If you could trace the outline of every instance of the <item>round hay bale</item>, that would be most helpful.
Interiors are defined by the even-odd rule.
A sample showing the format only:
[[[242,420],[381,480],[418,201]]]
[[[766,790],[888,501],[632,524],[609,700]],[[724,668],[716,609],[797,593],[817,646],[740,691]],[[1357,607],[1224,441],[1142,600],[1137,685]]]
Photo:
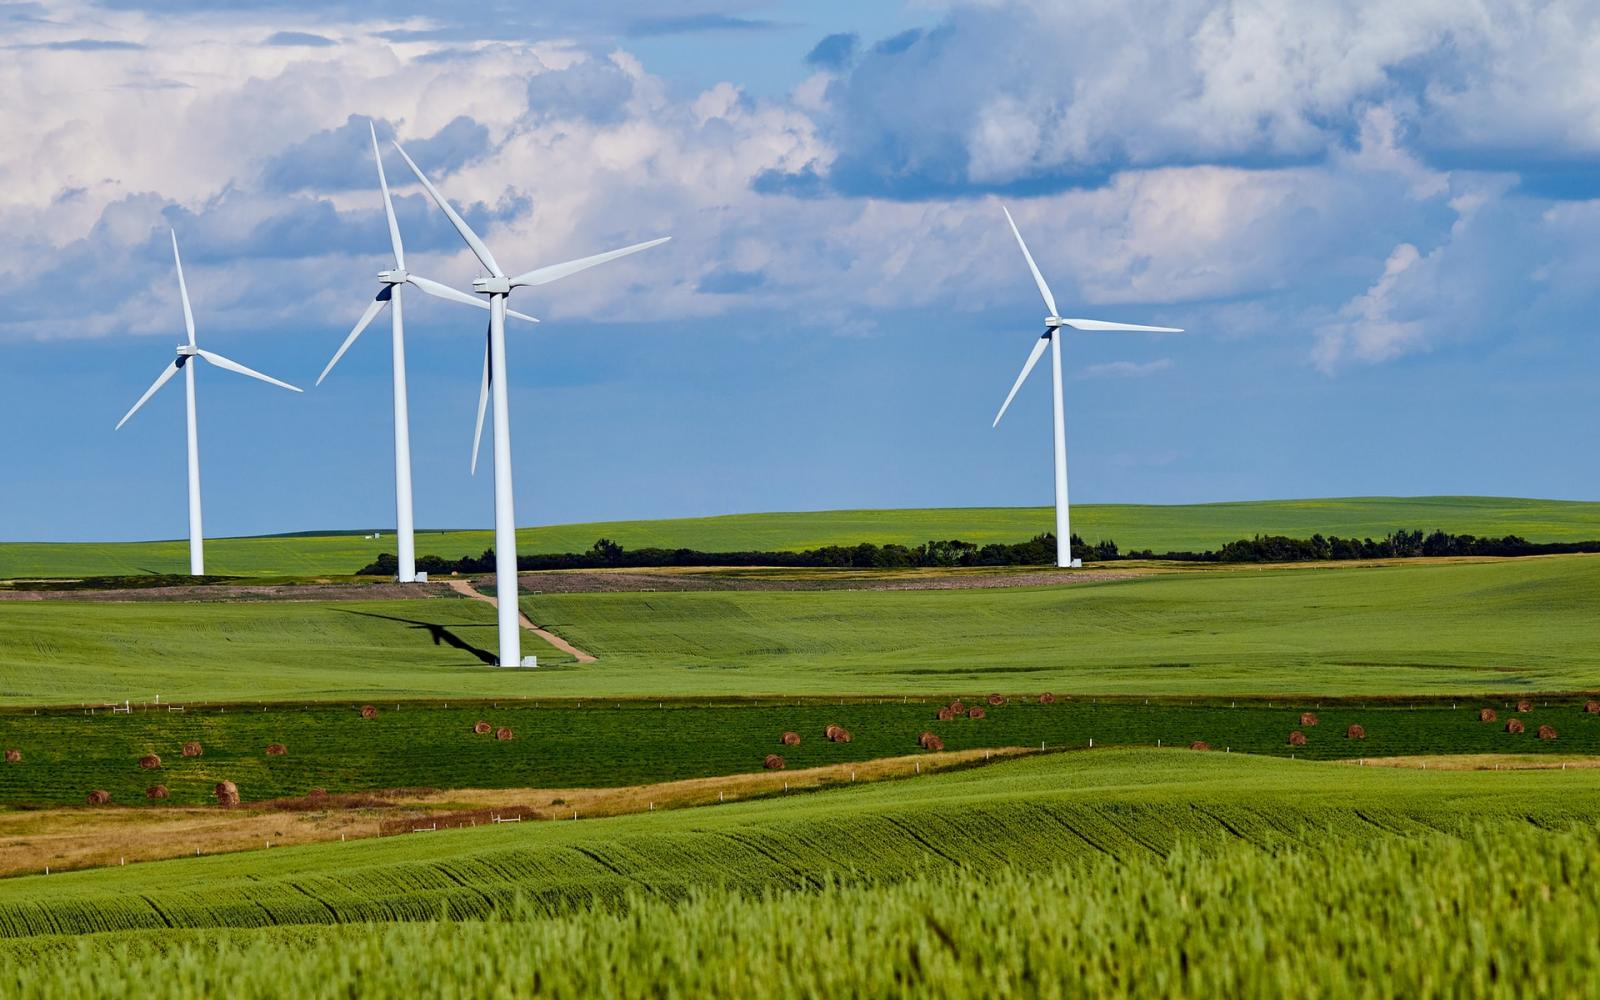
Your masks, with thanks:
[[[1040,695],[1038,699],[1039,703],[1044,704],[1053,704],[1056,699],[1052,693],[1046,692]]]
[[[1352,724],[1347,727],[1346,734],[1347,739],[1365,739],[1367,735],[1364,727],[1359,724]]]
[[[142,769],[149,770],[161,768],[161,760],[159,756],[153,753],[142,756],[138,759],[138,766]]]
[[[1512,718],[1505,724],[1505,732],[1512,734],[1521,734],[1525,732],[1525,725],[1520,719]]]
[[[364,719],[372,719],[377,717],[378,713],[378,709],[374,705],[367,704],[360,707],[360,716]]]
[[[18,763],[22,762],[22,754],[19,749],[9,748],[4,751],[4,759],[6,763]]]
[[[101,789],[97,789],[90,792],[86,797],[86,804],[91,805],[104,805],[109,804],[111,800],[111,796],[108,791]]]
[[[266,756],[282,756],[287,754],[287,750],[286,746],[280,743],[271,743],[265,749]]]
[[[984,709],[977,706],[972,706],[966,713],[968,718],[973,719],[980,719],[985,718],[986,714]]]
[[[514,735],[513,731],[510,727],[502,726],[496,729],[494,738],[498,741],[509,741],[513,739]]]
[[[484,735],[492,733],[494,728],[487,720],[479,720],[474,723],[472,730],[473,734]]]
[[[920,734],[918,741],[918,745],[926,749],[931,741],[938,739],[937,735],[930,731],[925,731]]]
[[[992,694],[987,697],[987,703],[994,708],[1005,704],[1006,699],[1001,695],[996,693],[997,694]]]
[[[1493,722],[1497,720],[1497,714],[1495,709],[1491,708],[1484,708],[1479,710],[1479,718],[1480,722]]]
[[[169,791],[165,785],[158,784],[149,787],[146,791],[147,798],[153,800],[166,800],[169,796]]]
[[[1533,704],[1528,700],[1519,700],[1516,706],[1516,712],[1524,714],[1533,711]]]
[[[1307,739],[1304,733],[1296,729],[1289,734],[1288,741],[1289,745],[1298,747],[1306,745]]]
[[[954,716],[953,710],[948,706],[940,708],[936,714],[937,721],[951,721]]]
[[[765,757],[763,765],[764,769],[769,770],[783,770],[786,766],[785,760],[781,755],[775,754],[770,754]]]
[[[832,742],[839,743],[850,743],[853,739],[851,732],[842,727],[834,726],[830,728],[832,732],[829,738]]]
[[[1302,712],[1300,716],[1300,725],[1304,727],[1313,727],[1319,724],[1318,716],[1315,713],[1309,712]]]
[[[1553,726],[1546,724],[1540,726],[1537,732],[1538,739],[1543,740],[1555,740],[1557,737],[1557,733]]]
[[[1600,701],[1590,700],[1584,704],[1584,712],[1588,714],[1600,714]]]
[[[219,805],[223,807],[237,807],[240,803],[240,797],[237,787],[232,781],[224,780],[214,785],[214,794]]]
[[[945,745],[942,740],[936,735],[928,734],[928,738],[923,745],[924,749],[930,752],[941,752],[945,749]]]
[[[188,741],[183,744],[181,751],[181,755],[186,758],[200,757],[204,753],[201,744],[197,741]]]
[[[950,709],[953,714],[957,715],[964,714],[966,707],[961,700],[957,699],[951,702],[949,706]]]
[[[1196,751],[1208,751],[1212,748],[1204,741],[1197,741],[1192,742],[1189,746],[1189,749]]]
[[[825,727],[825,738],[831,741],[837,742],[836,737],[838,734],[844,731],[842,727],[835,724],[830,724]]]
[[[780,738],[781,745],[788,746],[795,746],[801,744],[801,737],[799,733],[794,731],[785,731]]]

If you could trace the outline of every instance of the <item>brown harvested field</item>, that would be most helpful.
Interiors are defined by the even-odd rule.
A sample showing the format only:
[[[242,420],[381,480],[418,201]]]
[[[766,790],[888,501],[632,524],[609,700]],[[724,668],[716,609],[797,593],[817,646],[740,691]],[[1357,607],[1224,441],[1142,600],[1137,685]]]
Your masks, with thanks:
[[[847,783],[907,778],[1032,753],[1038,749],[1002,748],[899,757],[791,771],[769,771],[620,788],[578,789],[403,789],[361,796],[310,796],[227,809],[216,807],[79,807],[0,812],[0,876],[97,867],[183,856],[222,853],[324,841],[409,833],[414,828],[485,825],[496,815],[528,821],[602,817],[647,811],[686,808]]]
[[[1104,570],[1007,569],[1003,568],[892,570],[755,568],[703,568],[676,567],[663,569],[569,570],[532,572],[519,575],[522,588],[537,593],[608,593],[668,591],[782,591],[861,590],[883,591],[980,589],[1061,585],[1126,580],[1163,571],[1158,569]]]
[[[1354,766],[1372,766],[1460,771],[1493,770],[1558,770],[1566,768],[1585,769],[1600,768],[1600,757],[1574,755],[1569,757],[1546,754],[1461,754],[1457,755],[1428,755],[1364,758],[1340,761],[1339,763]]]

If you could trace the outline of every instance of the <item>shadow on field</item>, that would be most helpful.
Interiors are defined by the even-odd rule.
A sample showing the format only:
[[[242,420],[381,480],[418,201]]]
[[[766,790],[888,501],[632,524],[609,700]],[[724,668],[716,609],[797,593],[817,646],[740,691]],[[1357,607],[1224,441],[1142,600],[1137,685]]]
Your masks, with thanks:
[[[386,620],[405,624],[412,629],[426,629],[436,647],[441,644],[470,653],[482,662],[489,665],[496,665],[498,661],[494,653],[471,644],[462,639],[444,625],[401,618],[393,616],[333,607],[334,612]],[[492,627],[468,625],[464,627]]]

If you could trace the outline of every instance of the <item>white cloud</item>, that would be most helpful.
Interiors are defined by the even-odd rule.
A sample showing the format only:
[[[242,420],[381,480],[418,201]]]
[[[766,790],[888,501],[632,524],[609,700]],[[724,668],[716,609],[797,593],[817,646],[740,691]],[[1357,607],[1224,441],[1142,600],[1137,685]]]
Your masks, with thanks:
[[[1083,369],[1083,376],[1092,378],[1099,377],[1132,378],[1145,377],[1172,369],[1174,364],[1171,358],[1162,358],[1146,362],[1118,361],[1089,365]]]

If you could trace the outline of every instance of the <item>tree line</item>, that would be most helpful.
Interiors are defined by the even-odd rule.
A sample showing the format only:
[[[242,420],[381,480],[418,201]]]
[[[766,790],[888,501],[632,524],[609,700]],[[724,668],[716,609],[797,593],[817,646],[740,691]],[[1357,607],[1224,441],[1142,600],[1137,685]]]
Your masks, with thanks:
[[[627,548],[603,537],[584,553],[520,554],[517,568],[522,571],[569,569],[682,567],[769,567],[874,569],[1052,565],[1057,555],[1054,533],[1043,533],[1025,542],[976,544],[959,540],[929,541],[916,546],[864,543],[852,546],[829,546],[794,552],[747,551],[707,552],[685,548]],[[1379,540],[1317,535],[1302,539],[1278,535],[1259,535],[1226,543],[1219,550],[1155,552],[1147,549],[1122,553],[1114,541],[1103,540],[1090,545],[1075,533],[1071,538],[1072,556],[1091,563],[1134,559],[1230,563],[1296,562],[1452,556],[1522,556],[1600,551],[1600,541],[1536,543],[1511,534],[1500,538],[1479,538],[1469,534],[1397,530]],[[432,575],[489,573],[495,569],[493,548],[480,555],[451,559],[430,555],[417,558],[416,568]],[[387,552],[356,572],[360,575],[394,576],[398,568],[396,556]]]

